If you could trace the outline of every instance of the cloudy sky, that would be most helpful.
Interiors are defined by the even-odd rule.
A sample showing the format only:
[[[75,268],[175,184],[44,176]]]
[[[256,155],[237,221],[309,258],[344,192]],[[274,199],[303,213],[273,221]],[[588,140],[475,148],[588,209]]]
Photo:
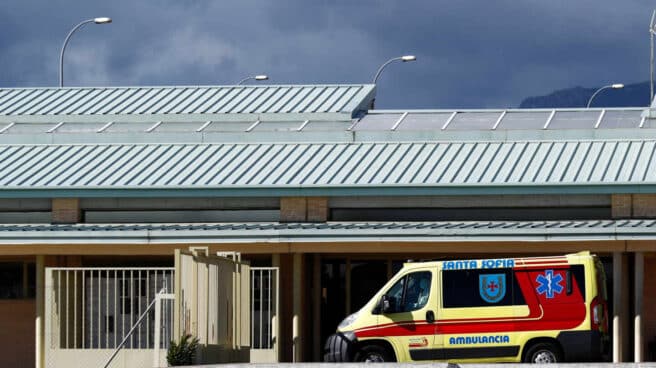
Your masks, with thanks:
[[[554,90],[576,86],[593,87],[612,82],[634,83],[649,80],[649,20],[656,2],[643,0],[428,0],[424,1],[402,0],[271,0],[267,1],[233,0],[2,0],[0,11],[0,87],[53,86],[58,83],[58,62],[61,45],[68,31],[81,20],[101,16],[113,17],[112,25],[88,25],[76,32],[66,50],[64,83],[68,86],[187,85],[233,84],[244,76],[265,73],[271,77],[270,84],[320,83],[369,83],[378,66],[390,57],[406,54],[416,54],[418,62],[390,65],[379,80],[377,102],[378,108],[487,108],[516,107],[524,97],[547,94]]]

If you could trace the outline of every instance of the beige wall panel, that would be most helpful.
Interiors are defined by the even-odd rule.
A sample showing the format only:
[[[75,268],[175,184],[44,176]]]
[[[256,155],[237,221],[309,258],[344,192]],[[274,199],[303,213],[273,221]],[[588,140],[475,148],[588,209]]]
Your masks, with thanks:
[[[35,299],[27,299],[25,300],[0,300],[0,345],[2,352],[0,355],[0,367],[34,367],[35,361]]]

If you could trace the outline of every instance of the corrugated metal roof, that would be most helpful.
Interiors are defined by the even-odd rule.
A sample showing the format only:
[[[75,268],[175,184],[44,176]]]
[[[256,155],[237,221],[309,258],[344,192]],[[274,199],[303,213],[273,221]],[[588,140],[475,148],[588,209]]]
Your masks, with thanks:
[[[454,142],[396,143],[358,143],[162,144],[64,145],[20,145],[0,146],[0,192],[21,189],[137,189],[141,190],[164,189],[247,189],[360,188],[389,187],[410,188],[489,186],[534,186],[656,184],[656,140],[599,140],[583,141]]]
[[[54,116],[44,115],[0,116],[0,144],[152,143],[188,143],[303,142],[414,142],[437,141],[470,142],[547,140],[656,139],[655,119],[643,117],[643,108],[619,108],[613,109],[504,110],[449,110],[369,111],[367,115],[351,118],[350,114],[331,113],[275,114],[264,115],[241,113],[232,114],[154,115],[82,115]]]
[[[123,115],[168,115],[191,114],[240,114],[339,113],[353,115],[360,109],[366,109],[373,97],[374,85],[268,85],[266,86],[200,86],[178,87],[113,87],[91,88],[30,88],[0,89],[0,116],[46,116]]]
[[[619,129],[643,128],[648,118],[643,116],[646,108],[635,107],[631,108],[604,108],[532,109],[511,109],[497,110],[493,109],[477,110],[415,110],[407,111],[385,110],[371,110],[351,128],[355,131],[434,131],[519,130]]]
[[[656,220],[591,220],[587,221],[483,221],[461,222],[407,222],[329,223],[220,223],[198,224],[137,224],[13,225],[0,225],[0,243],[8,244],[18,242],[22,244],[40,243],[159,243],[188,241],[196,243],[227,242],[241,242],[245,243],[264,242],[270,243],[281,242],[400,241],[502,241],[534,241],[593,240],[597,241],[620,240],[656,240]]]

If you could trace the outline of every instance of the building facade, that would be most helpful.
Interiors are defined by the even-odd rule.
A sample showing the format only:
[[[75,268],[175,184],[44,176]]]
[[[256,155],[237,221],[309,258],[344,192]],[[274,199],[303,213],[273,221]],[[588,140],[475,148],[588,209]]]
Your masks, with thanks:
[[[124,316],[143,309],[168,275],[152,281],[152,270],[174,267],[174,250],[205,246],[210,253],[238,251],[254,267],[279,267],[276,320],[258,315],[257,329],[275,329],[279,361],[320,361],[323,343],[342,318],[358,309],[406,260],[475,258],[558,254],[588,250],[603,257],[612,301],[613,362],[655,360],[656,317],[644,312],[656,309],[656,292],[650,287],[656,279],[656,116],[651,108],[526,110],[369,110],[376,93],[373,85],[284,86],[256,86],[0,89],[0,108],[0,307],[3,329],[0,346],[14,353],[2,355],[0,364],[47,366],[45,333],[50,327],[45,318],[52,308],[46,293],[47,267],[81,274],[56,285],[75,284],[72,293],[85,291],[79,306],[64,297],[74,314],[97,315],[59,337],[74,347],[106,348],[125,327]],[[271,303],[271,279],[263,275],[253,287],[252,303]],[[139,331],[137,347],[153,346],[149,330]],[[119,275],[117,269],[145,272],[142,277]],[[91,311],[96,302],[106,309]]]

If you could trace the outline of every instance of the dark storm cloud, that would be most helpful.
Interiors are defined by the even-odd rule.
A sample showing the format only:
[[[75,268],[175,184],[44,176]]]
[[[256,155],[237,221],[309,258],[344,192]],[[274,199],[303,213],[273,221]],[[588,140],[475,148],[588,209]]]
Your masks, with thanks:
[[[525,97],[573,86],[598,86],[611,81],[636,82],[648,79],[649,38],[647,29],[653,3],[646,1],[586,0],[408,1],[345,1],[272,0],[268,1],[124,0],[97,2],[76,0],[32,1],[5,0],[0,11],[0,85],[4,87],[53,85],[57,83],[58,53],[66,33],[79,21],[97,16],[112,16],[114,24],[106,26],[89,25],[75,34],[66,52],[66,85],[109,85],[230,84],[247,75],[265,73],[271,75],[271,83],[356,83],[369,82],[378,66],[389,57],[410,53],[417,54],[419,61],[403,65],[391,65],[379,81],[378,107],[387,108],[514,107]]]

